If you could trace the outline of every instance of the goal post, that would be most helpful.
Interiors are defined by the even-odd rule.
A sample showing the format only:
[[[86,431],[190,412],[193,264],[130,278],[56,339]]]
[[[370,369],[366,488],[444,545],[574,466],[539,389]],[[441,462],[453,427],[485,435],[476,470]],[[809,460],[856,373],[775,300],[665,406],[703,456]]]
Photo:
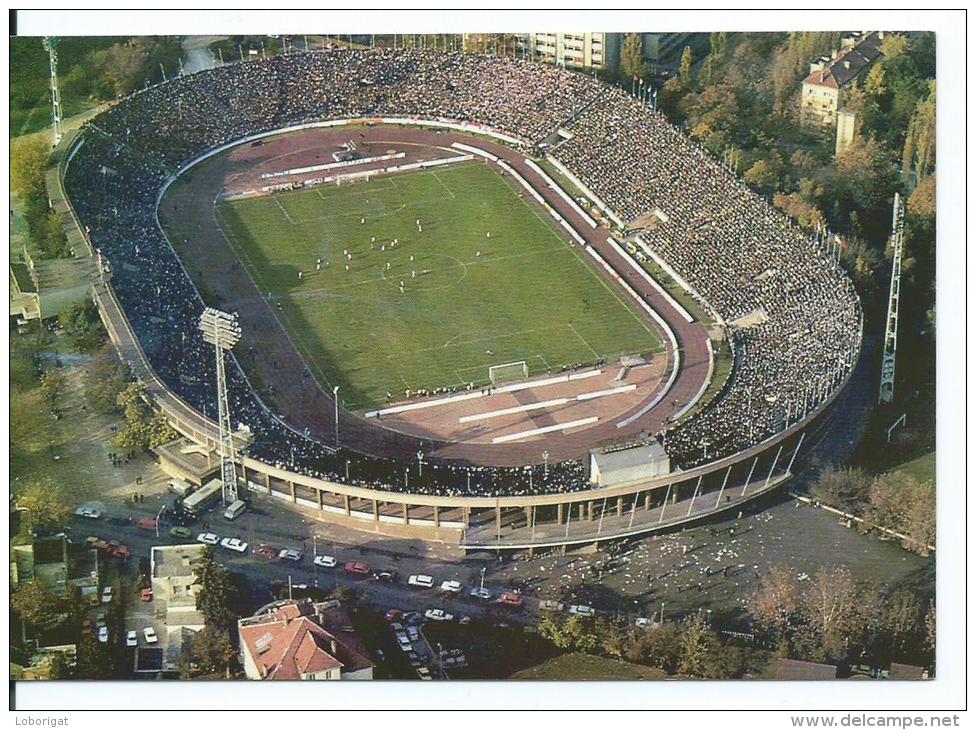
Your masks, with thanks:
[[[529,374],[528,366],[525,360],[489,366],[488,371],[490,381],[494,386],[500,383],[527,379]]]

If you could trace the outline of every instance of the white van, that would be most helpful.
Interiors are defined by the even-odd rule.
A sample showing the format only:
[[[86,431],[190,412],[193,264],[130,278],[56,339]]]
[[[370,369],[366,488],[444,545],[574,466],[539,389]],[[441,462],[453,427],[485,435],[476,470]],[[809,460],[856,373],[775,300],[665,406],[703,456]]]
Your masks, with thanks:
[[[246,503],[241,500],[236,500],[228,506],[223,515],[225,519],[231,520],[235,519],[246,511]]]

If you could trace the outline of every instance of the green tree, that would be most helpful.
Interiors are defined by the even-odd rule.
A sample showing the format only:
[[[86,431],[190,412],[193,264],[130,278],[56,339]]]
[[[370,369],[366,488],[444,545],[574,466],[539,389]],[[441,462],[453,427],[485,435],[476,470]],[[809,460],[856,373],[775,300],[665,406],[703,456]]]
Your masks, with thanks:
[[[85,300],[62,311],[59,315],[59,323],[74,346],[80,351],[86,353],[92,352],[104,343],[106,336],[95,304],[90,298]]]
[[[625,656],[629,661],[659,668],[669,674],[676,674],[681,658],[681,629],[677,624],[668,622],[637,633],[625,651]]]
[[[782,167],[773,159],[759,159],[747,170],[743,178],[748,183],[763,192],[772,192],[778,186]]]
[[[195,567],[199,589],[197,595],[197,605],[204,615],[206,624],[216,630],[227,630],[235,621],[235,617],[229,607],[231,584],[229,573],[226,567],[217,562],[214,557],[214,550],[212,546],[207,546]]]
[[[893,61],[903,56],[908,53],[911,47],[911,43],[907,37],[903,35],[887,33],[881,41],[880,46],[881,52],[887,61]]]
[[[113,675],[112,661],[108,645],[100,643],[93,635],[83,636],[77,647],[76,666],[76,679],[110,679]]]
[[[50,152],[47,142],[41,137],[36,135],[14,139],[11,143],[10,152],[10,180],[12,191],[24,199],[44,186],[44,176],[48,161]]]
[[[14,592],[11,598],[11,606],[18,616],[27,623],[34,626],[44,626],[52,623],[59,618],[64,609],[63,601],[39,582],[33,581],[22,585]]]
[[[713,638],[705,620],[700,612],[686,620],[682,628],[680,643],[680,659],[677,671],[682,675],[699,677],[704,676],[707,656],[710,652]]]
[[[118,405],[123,409],[126,420],[126,426],[118,431],[112,439],[112,443],[119,448],[132,449],[150,449],[176,438],[176,433],[168,424],[164,415],[155,412],[150,404],[148,392],[143,384],[134,381],[118,395]]]
[[[644,57],[643,42],[640,34],[627,34],[621,49],[620,68],[623,75],[629,79],[637,78],[642,79],[647,77],[648,67]]]
[[[936,87],[933,80],[929,86],[929,93],[925,98],[919,101],[909,123],[902,152],[902,165],[904,179],[908,182],[914,172],[916,180],[920,180],[934,171],[936,156]]]
[[[833,466],[827,466],[821,471],[811,489],[811,494],[817,499],[833,507],[858,514],[862,512],[864,506],[867,501],[870,489],[870,478],[863,470],[856,468],[837,468]]]
[[[47,678],[50,680],[62,680],[71,679],[73,675],[72,669],[66,656],[63,652],[55,651],[49,654],[47,661]]]

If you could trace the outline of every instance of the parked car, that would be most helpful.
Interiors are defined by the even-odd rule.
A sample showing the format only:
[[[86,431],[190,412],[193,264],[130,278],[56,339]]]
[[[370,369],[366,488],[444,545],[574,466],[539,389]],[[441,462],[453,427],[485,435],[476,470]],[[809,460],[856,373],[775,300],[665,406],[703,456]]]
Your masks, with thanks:
[[[431,680],[433,679],[430,672],[428,668],[423,666],[416,669],[418,677],[422,680]]]
[[[638,628],[648,628],[652,626],[652,620],[646,617],[637,617],[635,620],[635,626]]]
[[[294,549],[282,549],[279,553],[278,557],[283,560],[288,560],[297,562],[302,560],[303,556],[302,550]]]
[[[434,584],[434,580],[432,576],[421,574],[410,575],[408,579],[408,585],[421,588],[431,588]]]
[[[498,602],[504,605],[519,608],[523,606],[523,599],[520,594],[512,592],[506,592],[499,597]]]
[[[206,532],[208,533],[200,533],[197,537],[197,542],[209,545],[217,545],[220,541],[219,536],[213,533]]]
[[[472,620],[470,616],[464,615],[459,618],[459,624],[464,625],[470,624]]]
[[[154,644],[158,642],[158,638],[155,631],[153,627],[145,627],[143,632],[145,639],[148,644]]]
[[[384,616],[385,620],[389,622],[393,622],[402,616],[402,612],[398,609],[392,608],[387,611]]]
[[[109,634],[107,626],[104,625],[99,627],[98,634],[98,641],[101,643],[107,643],[109,638]]]
[[[109,603],[113,598],[113,590],[112,586],[104,586],[101,596],[101,603]]]
[[[275,559],[278,555],[279,551],[268,545],[261,545],[253,550],[254,555],[269,560]]]
[[[424,665],[422,661],[416,653],[411,651],[412,652],[407,653],[407,657],[408,661],[412,667],[417,668]]]
[[[90,536],[85,539],[85,545],[92,547],[97,543],[104,542],[99,538],[94,536]]]
[[[405,628],[404,628],[403,624],[394,621],[390,624],[389,628],[396,634],[400,634],[405,632]]]
[[[462,586],[459,581],[453,580],[448,580],[441,583],[440,589],[443,591],[453,593],[458,593],[462,590]]]
[[[490,600],[493,596],[492,591],[486,588],[482,587],[476,587],[469,590],[469,595],[472,597],[478,598],[482,600]]]
[[[110,546],[108,542],[97,538],[89,545],[93,548],[103,551],[108,551],[111,546]]]
[[[403,622],[412,625],[418,625],[423,623],[424,619],[423,615],[418,612],[415,611],[411,612],[403,613],[402,618]]]
[[[185,527],[174,527],[169,530],[169,534],[171,537],[183,539],[187,538],[191,536],[190,530]]]
[[[558,601],[554,600],[541,600],[539,606],[540,610],[545,611],[562,611],[564,608],[564,604]]]
[[[153,593],[151,588],[143,588],[140,594],[141,602],[151,602],[153,599]]]
[[[226,549],[241,553],[245,552],[247,548],[247,543],[238,538],[225,537],[220,542],[220,546]]]
[[[595,609],[589,606],[583,605],[571,605],[568,612],[573,615],[577,615],[589,617],[595,616]]]
[[[99,519],[102,515],[102,511],[94,507],[82,506],[75,509],[75,515],[78,516],[90,519]]]
[[[93,632],[93,625],[91,619],[84,619],[82,622],[82,626],[81,631],[82,635],[90,636]]]
[[[414,626],[409,626],[406,630],[407,635],[409,639],[413,642],[419,642],[421,638],[420,633],[418,628]]]
[[[115,540],[110,540],[108,543],[108,551],[110,555],[124,559],[129,557],[129,549],[126,545],[122,544]]]
[[[137,633],[134,629],[127,632],[126,641],[126,647],[133,647],[137,646]]]
[[[149,518],[141,518],[137,519],[135,523],[138,528],[143,529],[149,531],[154,531],[157,529],[157,525],[156,520]]]
[[[381,570],[383,571],[376,571],[373,576],[375,580],[387,582],[395,582],[397,575],[396,571]]]
[[[351,575],[365,576],[370,574],[370,570],[367,564],[360,562],[347,562],[344,567],[345,572]]]
[[[428,619],[436,621],[449,621],[453,620],[453,615],[441,609],[429,609],[423,615]]]
[[[313,560],[314,564],[321,567],[332,568],[337,565],[337,559],[328,555],[316,555]]]

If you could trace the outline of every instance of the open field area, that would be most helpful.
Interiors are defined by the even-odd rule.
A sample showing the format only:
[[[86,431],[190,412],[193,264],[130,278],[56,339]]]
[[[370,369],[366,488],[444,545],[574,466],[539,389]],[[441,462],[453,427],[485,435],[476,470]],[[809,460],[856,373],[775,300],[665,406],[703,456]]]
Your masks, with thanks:
[[[625,354],[658,352],[662,344],[652,326],[595,271],[582,252],[567,244],[540,214],[519,197],[507,181],[481,164],[468,165],[381,179],[365,183],[226,202],[217,207],[218,221],[262,292],[277,302],[279,318],[319,379],[341,387],[346,406],[355,409],[403,398],[405,391],[488,382],[488,366],[525,359],[532,374]]]
[[[662,679],[668,676],[658,668],[633,664],[625,661],[579,653],[570,653],[558,656],[534,667],[514,673],[511,678],[527,680],[605,680]]]

